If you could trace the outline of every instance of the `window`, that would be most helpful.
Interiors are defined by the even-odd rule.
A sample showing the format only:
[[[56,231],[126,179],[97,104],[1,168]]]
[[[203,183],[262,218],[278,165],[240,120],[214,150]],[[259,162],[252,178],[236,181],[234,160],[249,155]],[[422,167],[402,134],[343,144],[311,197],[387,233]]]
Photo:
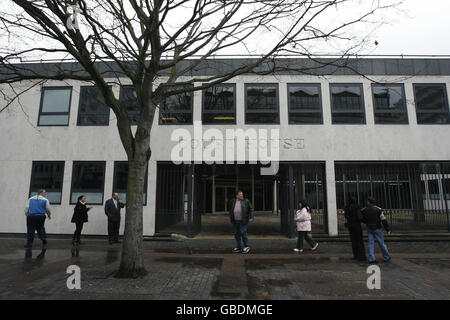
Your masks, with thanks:
[[[321,98],[321,93],[320,95],[321,88],[320,84],[288,84],[289,114],[289,124],[323,124]]]
[[[113,188],[113,192],[119,193],[119,198],[123,200],[125,204],[126,202],[127,181],[128,177],[128,162],[124,161],[116,161],[114,164],[114,173]],[[147,186],[148,166],[147,169],[144,184],[144,195],[143,204],[146,205],[147,199]]]
[[[449,108],[446,88],[444,84],[414,84],[414,92],[415,96],[417,120],[418,124],[450,124]]]
[[[330,84],[332,111],[332,124],[366,124],[365,116],[363,92],[362,84]]]
[[[245,124],[279,124],[279,115],[278,92],[278,84],[245,84],[246,113],[245,118]]]
[[[450,178],[445,178],[447,179],[442,179],[442,185],[444,197],[446,200],[450,200]],[[447,174],[446,176],[448,176]]]
[[[79,161],[73,163],[72,179],[71,198],[70,203],[74,204],[77,202],[77,198],[81,195],[85,195],[89,204],[102,204],[103,201],[105,170],[105,162],[95,162]]]
[[[170,96],[165,99],[161,104],[160,109],[160,115],[159,120],[160,124],[193,124],[193,96],[192,92],[187,92],[174,95]],[[180,87],[177,88],[180,89]]]
[[[383,85],[373,84],[372,86],[374,110],[375,124],[408,124],[408,120],[404,90],[404,86],[400,84],[395,84]]]
[[[69,123],[69,119],[72,87],[46,87],[42,90],[40,110],[39,115],[38,126],[67,126]]]
[[[78,117],[77,126],[105,126],[109,125],[109,120],[110,108],[105,104],[103,96],[97,86],[84,86],[80,88],[80,99],[78,113]]]
[[[141,109],[138,101],[135,89],[133,86],[121,86],[120,99],[121,103],[122,103],[126,106],[128,114],[129,122],[130,120],[131,125],[137,125],[139,118]]]
[[[61,204],[62,188],[63,184],[64,168],[64,161],[56,162],[33,161],[30,188],[30,197],[37,194],[39,189],[45,189],[47,193],[46,198],[53,204]]]
[[[235,90],[236,86],[233,84],[220,84],[204,90],[203,93],[203,99],[202,122],[204,124],[236,124],[235,107],[236,104],[235,99]]]

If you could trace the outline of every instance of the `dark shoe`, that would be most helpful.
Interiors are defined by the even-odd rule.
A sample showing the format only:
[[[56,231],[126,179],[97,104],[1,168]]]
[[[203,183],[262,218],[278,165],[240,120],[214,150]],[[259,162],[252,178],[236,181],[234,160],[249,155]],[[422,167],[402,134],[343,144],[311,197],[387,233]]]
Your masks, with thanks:
[[[390,258],[386,260],[383,261],[386,263],[390,262],[391,258]]]
[[[374,261],[368,261],[369,264],[376,264],[379,262],[376,260],[372,260]]]
[[[48,240],[44,239],[42,241],[43,248],[46,248],[47,246],[47,241]]]
[[[242,251],[242,249],[240,248],[235,248],[231,251],[234,253],[241,253]]]
[[[33,248],[32,247],[32,244],[27,243],[24,247],[24,248],[29,249]]]

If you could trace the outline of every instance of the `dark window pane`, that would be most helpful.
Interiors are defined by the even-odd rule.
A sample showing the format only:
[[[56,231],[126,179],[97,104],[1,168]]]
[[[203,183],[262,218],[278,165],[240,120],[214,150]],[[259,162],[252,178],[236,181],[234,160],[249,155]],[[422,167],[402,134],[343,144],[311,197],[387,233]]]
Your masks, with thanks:
[[[330,87],[332,98],[332,124],[364,124],[365,120],[364,105],[362,93],[362,85],[331,85]]]
[[[356,112],[352,113],[339,113],[333,114],[332,123],[335,124],[364,124],[365,122],[365,117],[364,113],[359,113]]]
[[[438,179],[428,180],[429,196],[430,196],[429,199],[432,200],[439,200],[440,198],[439,181]]]
[[[375,113],[375,123],[378,124],[407,124],[408,122],[407,114],[405,113]]]
[[[449,109],[445,85],[414,85],[416,105],[417,119],[419,124],[446,124],[450,123]]]
[[[450,200],[450,179],[443,179],[442,181],[443,193],[445,194],[445,198],[446,200]]]
[[[289,97],[289,104],[290,110],[309,110],[313,109],[317,110],[321,110],[320,92],[320,86],[312,86],[292,85],[288,85]]]
[[[133,86],[122,86],[121,89],[120,100],[126,107],[128,112],[128,116],[130,121],[132,125],[137,125],[139,118],[141,108],[138,101],[137,97],[136,92]]]
[[[113,192],[117,192],[119,194],[119,198],[123,200],[125,204],[126,202],[127,181],[128,179],[128,162],[115,162],[114,167]],[[144,184],[144,195],[143,204],[146,205],[147,197],[147,182],[148,170],[146,173]]]
[[[313,113],[304,112],[300,113],[290,113],[289,116],[289,123],[292,124],[321,124],[323,123],[322,118],[322,113]]]
[[[232,124],[236,123],[235,114],[235,86],[231,84],[223,84],[221,85],[217,85],[211,88],[204,90],[203,95],[203,105],[202,122],[206,124],[211,124],[215,123],[220,124]]]
[[[61,198],[63,181],[64,167],[64,162],[33,162],[32,173],[30,187],[30,196],[36,195],[39,189],[45,189],[47,192],[47,197],[51,203],[61,203]]]
[[[380,111],[396,110],[400,111],[404,111],[405,108],[403,90],[402,86],[396,86],[391,85],[391,86],[373,86],[374,104],[375,110]]]
[[[174,123],[183,124],[189,124],[193,122],[192,109],[193,100],[193,96],[192,92],[187,92],[174,95],[170,96],[165,99],[161,104],[160,109],[160,124],[169,124]]]
[[[247,110],[271,110],[278,111],[277,90],[277,86],[266,86],[250,85],[246,85],[247,101]]]
[[[94,86],[89,87],[81,87],[80,94],[80,102],[78,114],[78,125],[109,125],[109,107],[105,104],[103,96],[98,88]]]
[[[213,124],[211,123],[218,124],[235,124],[236,122],[235,116],[234,112],[230,114],[228,113],[204,113],[202,122],[205,124]]]
[[[204,91],[204,110],[225,111],[234,111],[234,100],[235,100],[234,96],[235,92],[234,85],[216,85],[216,86],[209,88]]]
[[[357,111],[359,110],[363,110],[362,95],[362,87],[358,85],[331,85],[333,111],[343,110],[344,111],[353,110]]]
[[[259,124],[263,123],[268,124],[273,123],[277,123],[279,122],[278,113],[247,113],[246,116],[246,123],[249,124]]]
[[[72,188],[71,203],[76,203],[78,196],[85,195],[88,203],[95,204],[101,204],[103,201],[103,193],[105,169],[105,162],[74,162],[72,176]]]

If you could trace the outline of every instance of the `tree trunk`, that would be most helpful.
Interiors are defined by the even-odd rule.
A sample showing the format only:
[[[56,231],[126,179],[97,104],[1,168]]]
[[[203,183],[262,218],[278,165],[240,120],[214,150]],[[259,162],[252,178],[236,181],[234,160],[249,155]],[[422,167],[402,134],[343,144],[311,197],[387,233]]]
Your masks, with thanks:
[[[122,251],[122,256],[120,268],[116,275],[117,278],[135,278],[145,276],[147,272],[144,265],[143,248],[143,199],[144,185],[147,166],[147,153],[150,147],[142,145],[136,148],[135,153],[135,158],[128,161],[129,166],[126,203],[125,227]]]

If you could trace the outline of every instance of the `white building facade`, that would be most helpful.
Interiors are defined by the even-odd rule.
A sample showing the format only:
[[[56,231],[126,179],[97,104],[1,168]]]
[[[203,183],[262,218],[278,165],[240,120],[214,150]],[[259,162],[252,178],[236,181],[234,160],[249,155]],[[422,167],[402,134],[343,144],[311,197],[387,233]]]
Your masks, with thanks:
[[[343,230],[342,210],[349,198],[355,196],[362,206],[368,195],[375,196],[383,207],[390,210],[392,222],[415,229],[448,230],[448,213],[450,200],[450,118],[448,93],[450,89],[450,59],[368,59],[362,63],[373,69],[362,69],[363,76],[350,72],[319,75],[285,74],[239,76],[210,92],[197,91],[183,100],[187,108],[158,109],[151,135],[152,156],[148,164],[144,213],[144,235],[152,236],[170,224],[186,220],[193,236],[199,231],[202,214],[220,211],[224,202],[237,189],[244,189],[255,204],[256,211],[279,211],[283,233],[290,236],[293,226],[291,219],[296,201],[307,198],[316,215],[320,231],[336,236]],[[5,111],[0,114],[0,136],[3,151],[0,155],[0,176],[4,187],[0,195],[3,208],[0,212],[0,233],[26,233],[26,222],[24,211],[28,197],[41,188],[46,188],[52,205],[52,219],[46,223],[47,234],[71,234],[75,228],[70,222],[76,197],[84,193],[93,207],[83,233],[94,235],[107,234],[107,226],[103,208],[105,202],[115,190],[124,198],[126,175],[126,156],[119,137],[114,112],[98,106],[101,102],[91,84],[78,81],[48,81],[27,91]],[[279,134],[279,172],[270,177],[256,176],[259,166],[250,164],[196,164],[175,166],[172,153],[177,141],[171,140],[174,129],[186,129],[195,137],[194,123],[203,123],[202,130],[217,129],[225,135],[226,129],[276,129]],[[125,78],[121,84],[111,83],[117,98],[126,99]],[[20,83],[13,86],[19,92],[29,87],[29,83]],[[186,213],[186,202],[192,205]],[[130,106],[130,118],[134,114]]]

